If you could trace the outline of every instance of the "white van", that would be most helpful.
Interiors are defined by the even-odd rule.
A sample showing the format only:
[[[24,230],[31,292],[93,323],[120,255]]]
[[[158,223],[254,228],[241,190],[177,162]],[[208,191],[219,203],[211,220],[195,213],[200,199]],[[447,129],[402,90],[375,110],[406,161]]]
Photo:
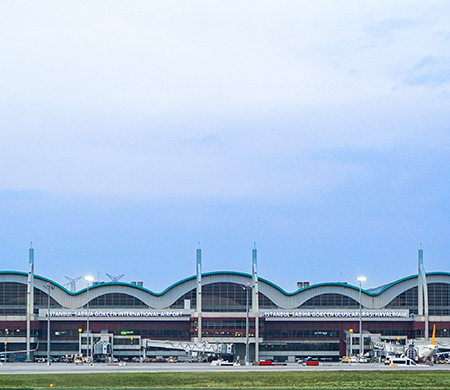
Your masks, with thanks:
[[[417,365],[416,362],[409,358],[391,358],[390,361],[390,366],[415,366]]]

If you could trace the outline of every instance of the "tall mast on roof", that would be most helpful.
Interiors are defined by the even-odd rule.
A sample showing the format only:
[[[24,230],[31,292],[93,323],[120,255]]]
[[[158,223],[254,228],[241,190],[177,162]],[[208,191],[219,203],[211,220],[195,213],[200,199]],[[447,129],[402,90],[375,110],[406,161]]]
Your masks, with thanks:
[[[425,270],[423,262],[423,251],[421,247],[418,251],[418,315],[424,318],[424,336],[425,340],[429,340],[429,315],[428,296],[428,292],[426,276]]]
[[[255,318],[255,361],[259,363],[259,300],[258,283],[257,260],[257,254],[256,243],[254,243],[254,248],[252,251],[252,286],[253,284],[252,293],[252,310],[254,314]]]
[[[27,301],[26,330],[26,343],[27,357],[27,361],[31,361],[31,321],[34,311],[34,250],[31,243],[29,251],[29,267],[27,287]]]
[[[196,302],[197,322],[197,326],[198,332],[197,336],[199,344],[202,341],[202,267],[201,250],[199,247],[196,252],[196,273],[197,277],[196,296]]]

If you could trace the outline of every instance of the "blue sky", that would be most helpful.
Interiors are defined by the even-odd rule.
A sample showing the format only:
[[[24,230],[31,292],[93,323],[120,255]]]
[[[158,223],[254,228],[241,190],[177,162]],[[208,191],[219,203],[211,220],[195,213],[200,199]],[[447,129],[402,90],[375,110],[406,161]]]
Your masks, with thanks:
[[[124,281],[143,280],[144,286],[156,292],[195,272],[195,250],[201,242],[204,271],[250,271],[251,249],[257,243],[260,275],[293,292],[297,281],[323,282],[344,281],[355,284],[357,275],[367,276],[366,287],[374,287],[417,272],[417,250],[422,242],[426,271],[449,271],[450,185],[450,14],[447,1],[408,1],[241,1],[154,2],[150,1],[2,2],[0,10],[0,269],[27,271],[27,251],[32,240],[36,251],[36,273],[65,284],[65,277],[92,274],[108,281],[106,274],[125,274]]]

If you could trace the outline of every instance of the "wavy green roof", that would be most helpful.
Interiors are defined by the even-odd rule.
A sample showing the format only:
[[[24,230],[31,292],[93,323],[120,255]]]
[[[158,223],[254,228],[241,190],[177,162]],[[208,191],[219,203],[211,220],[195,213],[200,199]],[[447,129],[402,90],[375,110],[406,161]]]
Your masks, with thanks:
[[[294,296],[304,291],[316,288],[329,286],[349,288],[355,290],[359,290],[359,287],[345,283],[335,282],[328,282],[311,285],[291,293],[286,291],[274,283],[266,279],[258,277],[258,280],[274,288],[287,296]],[[171,285],[158,294],[146,288],[129,283],[123,282],[107,282],[89,287],[90,290],[98,288],[107,285],[116,285],[130,287],[144,291],[154,296],[162,296],[172,289],[188,281],[197,279],[195,275],[183,279]],[[362,289],[365,294],[371,296],[378,296],[388,289],[398,284],[411,279],[417,278],[417,275],[411,275],[380,287],[379,290],[375,289],[375,292]],[[235,275],[250,279],[252,278],[251,274],[233,271],[217,271],[213,272],[202,273],[202,277],[222,275]],[[76,292],[72,292],[68,290],[63,286],[52,280],[35,274],[35,278],[47,282],[51,283],[67,293],[68,294],[74,296],[84,293],[87,289],[87,287]],[[15,271],[0,271],[0,274],[12,274],[28,276],[27,272]],[[441,275],[450,276],[450,272],[431,272],[426,274],[427,276],[436,275]]]

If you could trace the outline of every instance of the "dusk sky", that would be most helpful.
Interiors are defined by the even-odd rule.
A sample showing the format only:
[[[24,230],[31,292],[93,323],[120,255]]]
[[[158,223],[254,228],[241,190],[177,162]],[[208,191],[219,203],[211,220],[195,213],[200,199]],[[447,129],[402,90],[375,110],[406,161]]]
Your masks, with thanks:
[[[203,249],[203,271],[251,272],[251,249],[257,245],[259,274],[291,293],[299,280],[314,283],[344,281],[356,285],[359,274],[367,277],[364,288],[375,287],[417,273],[417,251],[422,243],[426,272],[450,270],[450,9],[448,0],[348,1],[88,1],[1,1],[0,14],[0,270],[27,271],[28,248],[33,241],[36,273],[65,285],[65,276],[74,277],[90,274],[107,282],[110,275],[126,274],[122,281],[142,280],[145,287],[157,293],[195,272],[195,249]]]

